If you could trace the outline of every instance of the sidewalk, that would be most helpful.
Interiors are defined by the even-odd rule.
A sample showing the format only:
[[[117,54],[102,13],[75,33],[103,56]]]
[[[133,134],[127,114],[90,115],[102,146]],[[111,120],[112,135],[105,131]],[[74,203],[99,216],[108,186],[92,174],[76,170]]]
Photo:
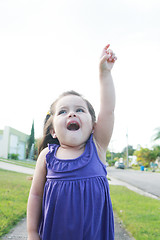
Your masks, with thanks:
[[[30,168],[17,165],[15,165],[13,164],[0,161],[0,168],[6,170],[17,172],[26,174],[30,174],[33,175],[34,171],[34,169]]]
[[[27,234],[26,223],[26,219],[23,219],[15,228],[10,231],[11,232],[0,239],[2,240],[27,240]],[[122,224],[119,219],[115,216],[115,240],[134,240],[134,238],[130,237],[128,233],[126,231],[122,225]]]

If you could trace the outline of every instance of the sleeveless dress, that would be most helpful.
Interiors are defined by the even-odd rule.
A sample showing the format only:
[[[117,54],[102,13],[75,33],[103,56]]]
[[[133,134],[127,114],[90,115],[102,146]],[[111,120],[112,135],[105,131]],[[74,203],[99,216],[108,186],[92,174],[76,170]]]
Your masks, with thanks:
[[[91,135],[86,144],[85,149],[82,155],[75,159],[59,159],[56,157],[56,153],[59,146],[55,144],[49,145],[49,151],[46,156],[47,168],[47,178],[44,189],[41,220],[39,228],[39,234],[42,240],[114,240],[114,223],[112,207],[110,198],[108,182],[106,176],[107,174],[105,166],[99,159],[95,145],[93,141],[93,136]]]

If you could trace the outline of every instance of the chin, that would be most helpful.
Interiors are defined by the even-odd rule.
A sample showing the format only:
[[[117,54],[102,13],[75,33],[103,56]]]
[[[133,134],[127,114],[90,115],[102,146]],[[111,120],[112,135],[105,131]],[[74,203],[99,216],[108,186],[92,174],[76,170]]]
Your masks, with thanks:
[[[75,146],[86,142],[90,136],[91,133],[89,131],[87,135],[87,133],[83,133],[78,131],[70,131],[67,137],[67,140]]]

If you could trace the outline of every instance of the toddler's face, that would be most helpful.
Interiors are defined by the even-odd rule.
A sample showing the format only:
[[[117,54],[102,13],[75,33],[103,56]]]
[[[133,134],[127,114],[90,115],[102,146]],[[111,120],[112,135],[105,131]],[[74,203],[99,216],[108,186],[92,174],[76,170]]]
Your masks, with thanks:
[[[73,95],[70,95],[60,98],[56,104],[55,109],[55,113],[53,117],[53,123],[54,131],[61,145],[63,144],[71,146],[77,146],[81,144],[86,142],[90,135],[92,131],[93,127],[92,119],[90,114],[86,103],[81,97]]]

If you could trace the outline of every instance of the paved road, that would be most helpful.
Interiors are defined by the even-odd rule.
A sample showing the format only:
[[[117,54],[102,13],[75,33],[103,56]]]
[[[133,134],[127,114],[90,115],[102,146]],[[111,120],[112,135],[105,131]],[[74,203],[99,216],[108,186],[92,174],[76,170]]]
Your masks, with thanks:
[[[108,175],[115,178],[128,183],[142,190],[157,196],[160,197],[160,173],[151,172],[141,171],[137,171],[129,169],[117,169],[113,167],[108,167],[107,169]]]

